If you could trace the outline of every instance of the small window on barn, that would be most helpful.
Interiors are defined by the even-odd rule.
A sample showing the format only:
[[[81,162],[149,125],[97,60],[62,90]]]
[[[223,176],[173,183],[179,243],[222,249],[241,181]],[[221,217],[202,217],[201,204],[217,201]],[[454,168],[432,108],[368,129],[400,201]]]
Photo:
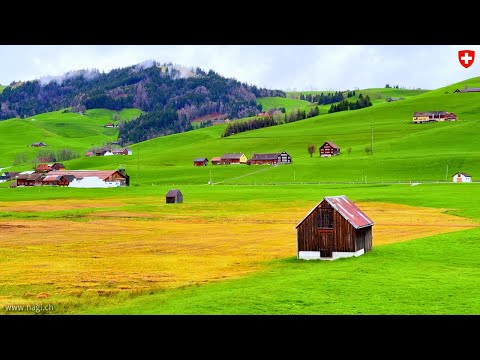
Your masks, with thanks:
[[[331,208],[319,208],[318,211],[318,221],[317,226],[318,228],[327,229],[333,229],[333,209]]]

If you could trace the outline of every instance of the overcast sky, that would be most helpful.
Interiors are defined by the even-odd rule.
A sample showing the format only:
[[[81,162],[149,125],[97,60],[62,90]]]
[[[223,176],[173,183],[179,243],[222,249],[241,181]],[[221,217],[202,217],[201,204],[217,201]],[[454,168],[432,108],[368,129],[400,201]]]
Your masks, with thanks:
[[[190,67],[199,67],[207,71],[211,69],[222,75],[262,87],[286,90],[341,90],[383,87],[387,84],[410,88],[434,89],[480,75],[480,59],[476,59],[468,69],[461,66],[458,57],[458,50],[475,50],[480,57],[480,45],[296,45],[110,45],[0,45],[0,84],[7,85],[13,81],[37,79],[46,76],[57,76],[69,71],[94,68],[105,72],[115,68],[133,65],[149,60],[155,60],[162,63],[169,62]]]

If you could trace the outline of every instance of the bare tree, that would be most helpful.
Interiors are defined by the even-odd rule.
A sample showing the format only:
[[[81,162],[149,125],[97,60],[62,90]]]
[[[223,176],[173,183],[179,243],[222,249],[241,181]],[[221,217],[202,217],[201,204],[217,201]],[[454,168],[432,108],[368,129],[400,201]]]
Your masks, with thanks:
[[[314,144],[310,144],[308,147],[308,151],[312,158],[314,151],[315,153],[316,146]]]

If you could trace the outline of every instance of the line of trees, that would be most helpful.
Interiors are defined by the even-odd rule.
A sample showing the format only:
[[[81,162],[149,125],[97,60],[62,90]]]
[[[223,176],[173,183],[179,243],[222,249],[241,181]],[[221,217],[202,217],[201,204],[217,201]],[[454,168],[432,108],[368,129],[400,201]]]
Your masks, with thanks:
[[[345,98],[349,98],[355,96],[355,91],[347,91],[345,97],[344,92],[338,91],[337,92],[324,94],[323,92],[320,94],[305,94],[301,93],[299,99],[308,101],[312,103],[316,103],[319,105],[323,105],[330,104],[344,100]]]
[[[368,95],[364,98],[362,94],[360,94],[356,102],[349,102],[348,100],[344,100],[342,101],[338,104],[333,104],[330,108],[328,112],[328,113],[332,113],[341,111],[352,110],[360,109],[366,107],[372,106],[371,100],[370,99]]]

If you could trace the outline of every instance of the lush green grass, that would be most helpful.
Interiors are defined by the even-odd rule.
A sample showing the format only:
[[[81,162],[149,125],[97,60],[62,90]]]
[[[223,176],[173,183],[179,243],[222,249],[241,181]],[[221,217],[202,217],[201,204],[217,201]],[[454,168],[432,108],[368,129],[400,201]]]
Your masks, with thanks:
[[[40,149],[29,146],[34,142],[42,141],[48,145],[46,149],[56,151],[63,148],[68,148],[76,151],[83,156],[87,149],[93,146],[100,146],[118,138],[118,128],[105,128],[104,124],[112,120],[114,112],[106,109],[93,109],[87,111],[85,115],[75,113],[58,111],[37,115],[29,118],[0,121],[0,133],[9,135],[2,137],[0,163],[0,167],[6,167],[12,165],[16,155],[25,154],[28,159],[33,159]],[[125,109],[117,112],[119,120],[129,120],[140,115],[140,109]],[[17,167],[21,170],[29,169],[32,165],[28,162]]]
[[[273,108],[279,108],[284,107],[287,113],[297,108],[302,110],[305,109],[310,108],[310,102],[302,100],[294,99],[279,97],[267,97],[265,98],[261,98],[257,99],[257,104],[262,104],[262,111],[266,111]]]

